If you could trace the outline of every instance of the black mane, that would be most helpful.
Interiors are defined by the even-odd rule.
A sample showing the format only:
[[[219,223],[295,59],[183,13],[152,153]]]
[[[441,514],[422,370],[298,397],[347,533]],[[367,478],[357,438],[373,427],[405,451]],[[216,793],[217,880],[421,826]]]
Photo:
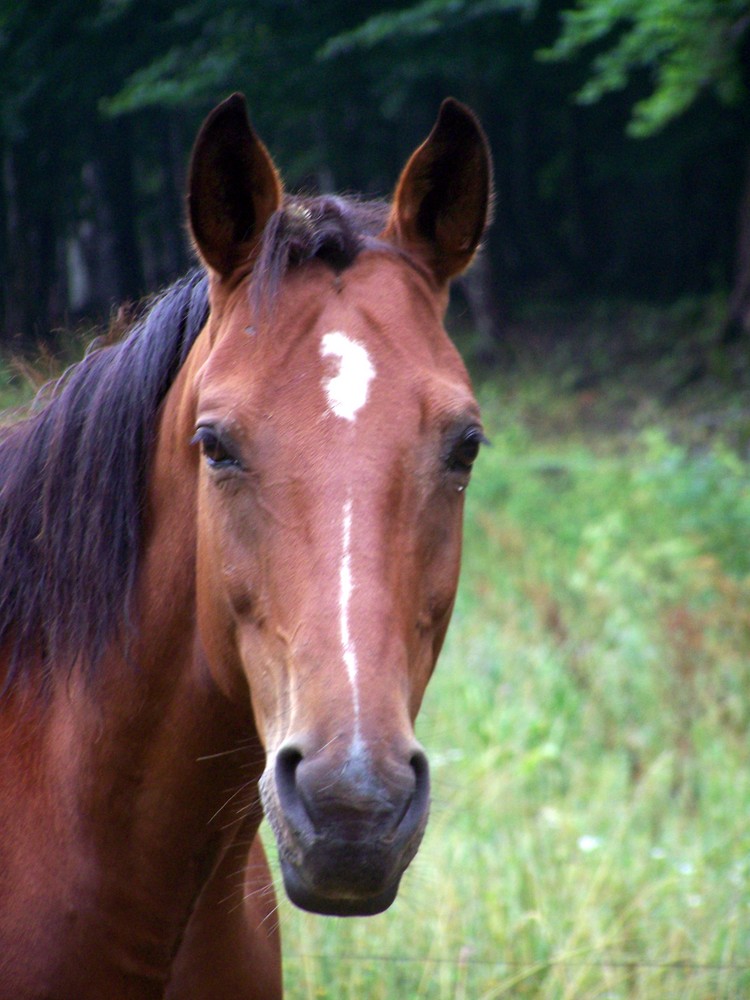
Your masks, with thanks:
[[[80,655],[95,662],[124,619],[137,564],[148,455],[152,446],[156,411],[208,316],[207,282],[204,274],[196,271],[167,290],[123,342],[91,352],[61,378],[41,410],[6,430],[0,443],[0,647],[13,642],[16,664],[28,656],[41,657],[48,665],[62,658],[70,662]]]
[[[94,350],[62,376],[51,392],[43,393],[28,418],[0,432],[0,648],[11,647],[14,655],[6,686],[31,658],[50,670],[56,662],[71,664],[79,657],[93,670],[109,642],[129,628],[128,606],[138,566],[148,467],[159,406],[209,315],[207,275],[198,269],[168,289],[122,342]],[[349,266],[364,247],[383,246],[376,238],[386,224],[387,204],[340,198],[289,198],[265,228],[250,291],[257,304],[273,298],[286,271],[316,257],[339,269]]]

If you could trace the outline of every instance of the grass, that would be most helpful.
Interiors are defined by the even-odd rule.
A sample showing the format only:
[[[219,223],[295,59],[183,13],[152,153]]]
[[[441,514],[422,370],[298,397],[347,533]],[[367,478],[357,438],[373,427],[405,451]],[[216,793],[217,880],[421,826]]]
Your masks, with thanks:
[[[616,344],[575,338],[576,350],[531,344],[509,374],[484,383],[480,393],[492,446],[482,453],[468,494],[464,573],[448,641],[419,719],[418,734],[431,755],[434,805],[426,839],[390,912],[367,920],[334,920],[306,915],[280,899],[287,1000],[493,1000],[504,997],[544,1000],[736,1000],[750,996],[750,474],[746,463],[750,407],[742,391],[725,392],[722,358],[712,360],[707,378],[664,408],[657,387],[682,381],[692,362],[666,352],[649,357],[664,319],[640,313],[631,318],[641,332],[642,362],[618,364]],[[0,370],[0,398],[5,405],[20,403],[23,391]],[[605,315],[597,329],[607,334],[613,319]],[[692,353],[700,334],[684,340]]]
[[[14,409],[24,403],[28,397],[29,388],[17,375],[10,366],[0,361],[0,427],[4,421],[12,419],[11,414]]]
[[[464,574],[449,638],[419,721],[418,735],[431,753],[435,803],[425,842],[391,911],[375,919],[338,921],[305,915],[281,900],[287,996],[292,1000],[404,997],[455,1000],[526,997],[544,1000],[741,998],[750,995],[750,636],[750,469],[720,437],[696,440],[693,412],[664,411],[646,398],[635,400],[626,430],[590,417],[591,402],[547,373],[527,373],[485,384],[481,398],[493,446],[482,454],[468,495]],[[607,415],[608,399],[595,401]]]

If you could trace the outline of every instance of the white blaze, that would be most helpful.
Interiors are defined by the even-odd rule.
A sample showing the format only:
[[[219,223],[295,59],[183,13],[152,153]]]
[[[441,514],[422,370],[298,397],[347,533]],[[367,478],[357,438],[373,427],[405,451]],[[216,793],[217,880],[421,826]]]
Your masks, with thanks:
[[[323,359],[331,357],[339,361],[335,375],[324,378],[323,385],[331,413],[353,424],[357,414],[367,402],[370,384],[377,373],[366,348],[341,331],[332,331],[322,336],[320,352]],[[350,488],[342,513],[341,557],[339,581],[340,633],[343,660],[352,692],[355,726],[353,746],[359,752],[361,747],[357,652],[351,635],[350,616],[351,598],[355,587],[352,568],[352,534],[353,502]]]
[[[375,375],[375,369],[365,348],[341,331],[333,331],[324,335],[321,342],[321,354],[324,358],[331,356],[339,360],[338,372],[335,376],[324,379],[323,384],[327,397],[330,410],[337,416],[353,422],[357,413],[366,404],[370,383]]]
[[[343,652],[343,658],[353,695],[356,732],[359,733],[359,697],[357,685],[357,661],[356,650],[351,636],[349,614],[351,597],[354,587],[352,575],[351,542],[352,512],[352,500],[350,496],[344,505],[342,540],[342,556],[340,568],[340,633]]]

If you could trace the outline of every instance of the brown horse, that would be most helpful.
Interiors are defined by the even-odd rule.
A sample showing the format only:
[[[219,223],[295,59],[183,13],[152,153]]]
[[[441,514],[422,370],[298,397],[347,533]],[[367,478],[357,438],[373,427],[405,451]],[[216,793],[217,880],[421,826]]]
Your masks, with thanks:
[[[124,341],[88,354],[26,419],[5,431],[0,448],[0,993],[3,1000],[122,1000],[126,998],[276,998],[282,992],[273,889],[256,832],[264,812],[276,834],[286,892],[297,905],[324,914],[374,914],[389,906],[425,828],[429,796],[428,763],[412,727],[449,623],[459,568],[463,495],[483,434],[468,376],[442,325],[449,280],[470,263],[486,226],[491,168],[484,136],[470,111],[448,99],[430,136],[405,166],[391,206],[330,197],[286,197],[270,157],[249,126],[243,98],[236,94],[213,111],[198,136],[190,169],[189,220],[203,267],[159,298]]]

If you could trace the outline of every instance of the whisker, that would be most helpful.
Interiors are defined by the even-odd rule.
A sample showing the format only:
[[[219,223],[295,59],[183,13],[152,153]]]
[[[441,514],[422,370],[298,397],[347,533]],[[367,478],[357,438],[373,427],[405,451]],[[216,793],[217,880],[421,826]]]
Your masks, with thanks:
[[[278,903],[275,907],[270,910],[257,926],[258,930],[265,928],[271,933],[274,933],[278,931],[280,927],[280,907]],[[274,917],[277,918],[273,924],[268,924],[269,920]]]
[[[232,749],[222,751],[197,757],[195,761],[200,762],[216,759],[222,757],[229,756],[241,752],[246,752],[247,748],[246,746],[239,746]]]
[[[228,799],[224,802],[208,820],[208,824],[212,823],[227,806],[239,795],[249,787],[252,785],[252,782],[245,782],[230,795]],[[237,821],[234,820],[222,828],[226,829]]]

